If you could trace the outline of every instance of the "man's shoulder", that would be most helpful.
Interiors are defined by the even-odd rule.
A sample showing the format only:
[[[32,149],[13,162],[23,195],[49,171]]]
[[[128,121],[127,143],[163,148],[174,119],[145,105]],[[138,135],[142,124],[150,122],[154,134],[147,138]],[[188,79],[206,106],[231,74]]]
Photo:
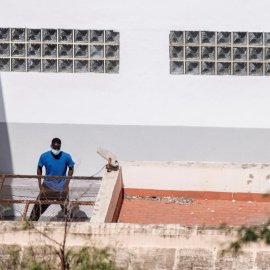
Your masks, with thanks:
[[[50,155],[51,151],[47,151],[47,152],[42,153],[40,157],[41,158],[48,157],[46,156]]]
[[[72,156],[70,154],[62,151],[62,156],[66,158],[70,158]]]

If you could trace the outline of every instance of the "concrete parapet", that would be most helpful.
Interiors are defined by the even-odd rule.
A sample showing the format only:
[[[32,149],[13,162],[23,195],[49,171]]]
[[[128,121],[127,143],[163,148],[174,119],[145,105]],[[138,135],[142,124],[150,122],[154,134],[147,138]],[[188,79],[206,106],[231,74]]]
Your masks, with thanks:
[[[258,163],[254,164],[218,163],[182,162],[152,162],[148,161],[142,162],[138,161],[134,162],[121,161],[124,188],[137,189],[166,190],[195,191],[223,192],[262,193],[267,193],[270,189],[270,164],[262,164]]]
[[[98,247],[110,246],[115,248],[115,252],[117,264],[125,269],[131,269],[131,266],[138,266],[147,269],[201,269],[205,270],[212,269],[268,269],[267,263],[270,258],[270,251],[269,246],[253,244],[245,248],[240,256],[234,257],[231,253],[221,257],[222,244],[227,244],[233,239],[231,235],[227,235],[225,231],[220,230],[216,227],[202,226],[185,226],[174,224],[160,225],[123,224],[117,223],[72,223],[70,225],[67,237],[67,248],[75,248],[85,245],[94,245]],[[53,246],[56,244],[49,239],[44,235],[49,235],[51,239],[60,243],[63,239],[64,224],[59,222],[55,223],[35,222],[35,229],[24,230],[21,222],[0,222],[0,245],[4,247],[12,245],[18,245],[24,250],[30,246]],[[4,255],[0,255],[4,259]]]
[[[94,211],[93,209],[92,215],[91,222],[95,223],[104,222],[111,222],[113,221],[119,198],[122,188],[122,172],[121,168],[117,171],[105,172],[95,204]]]

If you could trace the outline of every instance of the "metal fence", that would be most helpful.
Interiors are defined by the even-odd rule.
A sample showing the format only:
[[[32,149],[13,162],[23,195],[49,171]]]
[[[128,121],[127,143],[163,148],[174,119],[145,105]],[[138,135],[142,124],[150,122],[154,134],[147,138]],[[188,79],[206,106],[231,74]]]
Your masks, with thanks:
[[[102,177],[90,177],[76,176],[72,177],[64,176],[48,176],[26,175],[6,175],[2,174],[0,177],[0,220],[28,220],[34,207],[40,211],[43,207],[47,208],[41,216],[40,215],[39,221],[64,221],[68,218],[71,221],[77,222],[90,221],[92,212],[99,189]],[[68,198],[60,198],[58,193],[54,196],[50,196],[43,198],[38,197],[40,193],[40,190],[38,184],[38,178],[45,179],[70,179]]]

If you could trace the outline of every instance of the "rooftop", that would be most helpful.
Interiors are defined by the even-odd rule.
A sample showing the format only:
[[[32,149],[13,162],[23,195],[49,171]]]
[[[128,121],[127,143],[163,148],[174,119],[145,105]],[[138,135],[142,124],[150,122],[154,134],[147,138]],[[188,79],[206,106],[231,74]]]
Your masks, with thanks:
[[[244,201],[213,199],[196,199],[190,200],[190,198],[182,197],[178,198],[158,197],[144,197],[136,198],[136,196],[125,196],[125,197],[122,203],[121,210],[119,215],[118,222],[125,223],[154,224],[173,224],[196,225],[218,225],[225,224],[234,226],[262,224],[268,220],[270,215],[270,202],[261,202],[242,200]]]

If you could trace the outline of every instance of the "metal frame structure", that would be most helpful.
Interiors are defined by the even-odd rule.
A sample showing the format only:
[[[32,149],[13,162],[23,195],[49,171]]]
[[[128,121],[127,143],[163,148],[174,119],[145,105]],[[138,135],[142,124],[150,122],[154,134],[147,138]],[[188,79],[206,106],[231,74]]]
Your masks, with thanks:
[[[43,176],[33,175],[20,175],[4,174],[0,174],[0,192],[1,194],[1,190],[4,183],[7,178],[36,179],[44,178],[49,179],[64,179],[83,180],[102,180],[102,177],[97,177],[75,176],[47,176],[41,175]],[[2,199],[0,195],[0,203],[13,204],[17,203],[18,204],[25,204],[24,213],[23,211],[22,219],[20,220],[24,221],[30,204],[57,204],[59,205],[67,203],[65,201],[47,200],[28,200],[6,199]],[[71,205],[86,205],[91,206],[95,205],[95,201],[69,201],[70,206]]]

